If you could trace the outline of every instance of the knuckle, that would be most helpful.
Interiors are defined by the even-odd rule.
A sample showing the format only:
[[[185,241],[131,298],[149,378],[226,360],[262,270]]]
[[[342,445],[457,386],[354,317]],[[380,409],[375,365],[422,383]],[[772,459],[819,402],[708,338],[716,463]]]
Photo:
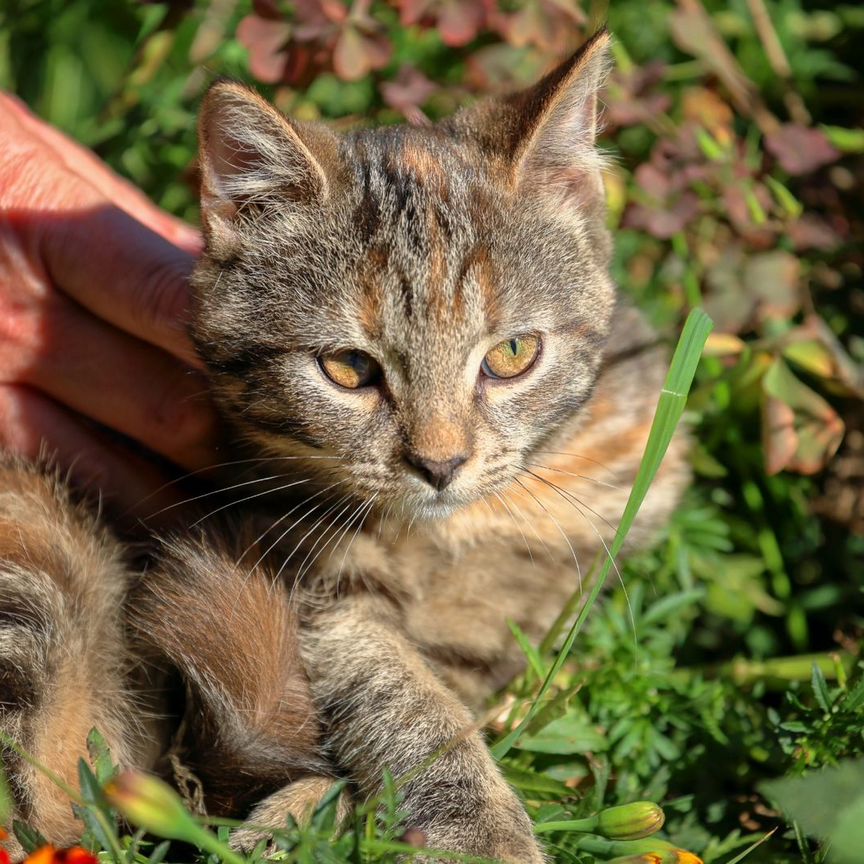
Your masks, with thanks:
[[[155,261],[144,274],[137,288],[133,305],[133,314],[137,322],[145,332],[170,326],[176,326],[183,307],[183,295],[188,273],[180,260],[173,259]]]

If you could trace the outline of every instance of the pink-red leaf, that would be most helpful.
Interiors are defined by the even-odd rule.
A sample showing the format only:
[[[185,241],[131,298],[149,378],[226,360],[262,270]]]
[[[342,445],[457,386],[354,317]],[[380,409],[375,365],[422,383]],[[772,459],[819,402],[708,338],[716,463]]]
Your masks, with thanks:
[[[826,136],[821,130],[810,128],[797,124],[789,123],[781,126],[765,137],[765,148],[775,156],[783,169],[792,175],[802,175],[810,173],[823,166],[837,160],[841,154],[831,144]]]
[[[804,474],[812,474],[822,470],[840,445],[845,431],[843,421],[828,403],[793,374],[782,360],[777,358],[763,377],[762,385],[765,398],[763,404],[763,440],[767,474],[775,474],[783,469]]]
[[[237,40],[248,49],[250,70],[255,78],[265,83],[275,83],[281,80],[285,67],[285,47],[291,35],[291,26],[283,20],[249,15],[240,20],[237,31]]]
[[[380,88],[384,101],[391,107],[400,111],[411,119],[416,119],[418,110],[438,88],[436,84],[426,77],[422,72],[411,66],[403,66],[392,81],[382,82]]]
[[[486,9],[483,0],[443,0],[440,5],[438,13],[438,28],[443,42],[447,45],[453,47],[458,47],[468,44],[475,38],[486,22]]]
[[[391,51],[390,43],[382,34],[375,32],[367,33],[354,23],[349,21],[343,28],[335,44],[333,55],[333,69],[340,78],[350,81],[358,80],[374,70],[381,68],[387,64]]]

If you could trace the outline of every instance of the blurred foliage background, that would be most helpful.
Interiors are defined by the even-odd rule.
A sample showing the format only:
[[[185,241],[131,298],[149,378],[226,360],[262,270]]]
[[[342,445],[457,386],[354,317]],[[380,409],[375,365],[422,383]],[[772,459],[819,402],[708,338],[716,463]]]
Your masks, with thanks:
[[[615,36],[615,69],[605,93],[605,132],[601,143],[615,158],[606,179],[611,223],[617,238],[615,272],[620,285],[671,337],[691,306],[704,305],[716,322],[688,409],[694,432],[695,483],[658,549],[626,564],[622,583],[595,616],[559,694],[563,707],[549,728],[524,740],[506,766],[540,820],[652,794],[670,807],[669,836],[713,861],[725,861],[773,826],[781,830],[747,859],[757,861],[822,861],[827,852],[806,838],[798,821],[787,827],[757,786],[763,779],[804,773],[864,753],[864,686],[860,685],[864,622],[864,106],[864,5],[794,0],[611,0],[610,4],[560,0],[198,0],[139,4],[114,0],[1,0],[0,5],[0,86],[18,93],[37,113],[92,148],[170,211],[195,221],[195,122],[197,102],[210,82],[220,74],[252,83],[289,113],[335,125],[431,121],[482,95],[530,84],[606,19]],[[529,674],[510,690],[515,699],[529,698],[535,682]],[[563,837],[556,848],[561,861],[582,860]]]

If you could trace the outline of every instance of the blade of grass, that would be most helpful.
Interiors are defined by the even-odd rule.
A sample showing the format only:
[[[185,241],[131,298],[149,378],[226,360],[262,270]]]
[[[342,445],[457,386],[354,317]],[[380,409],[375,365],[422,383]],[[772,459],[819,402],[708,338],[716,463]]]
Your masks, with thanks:
[[[13,805],[13,801],[5,771],[0,763],[0,826],[4,826],[8,825],[12,813]]]
[[[659,468],[685,407],[688,393],[706,340],[714,324],[702,309],[694,309],[689,315],[675,350],[664,386],[661,392],[641,463],[615,536],[590,593],[569,631],[528,712],[517,726],[492,746],[491,750],[496,759],[501,759],[514,746],[541,708],[548,692],[569,654],[574,642],[606,582],[614,560],[619,553],[641,505]]]
[[[766,842],[778,829],[774,828],[763,836],[742,852],[728,862],[726,864],[737,864],[742,861],[759,846]]]

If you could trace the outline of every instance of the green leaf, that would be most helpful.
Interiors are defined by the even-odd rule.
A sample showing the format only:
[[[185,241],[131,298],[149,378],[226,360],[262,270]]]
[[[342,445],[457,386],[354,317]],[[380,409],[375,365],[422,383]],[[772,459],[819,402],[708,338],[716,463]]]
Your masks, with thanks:
[[[0,826],[7,825],[13,809],[13,799],[2,763],[0,763]]]
[[[829,860],[835,864],[861,864],[861,851],[864,847],[864,760],[845,762],[836,767],[827,768],[799,778],[786,778],[761,784],[760,790],[780,807],[789,820],[796,822],[807,835],[820,838],[829,843]]]
[[[170,841],[164,841],[157,845],[154,849],[148,860],[149,864],[160,864],[165,858],[170,848]]]
[[[814,663],[812,667],[811,684],[816,700],[825,713],[829,713],[833,701],[826,680],[822,671],[818,664]]]
[[[524,735],[518,744],[519,750],[560,755],[579,754],[605,750],[608,745],[605,737],[599,733],[589,719],[574,713],[548,723],[541,731],[533,735]]]
[[[864,129],[822,125],[820,128],[826,135],[831,144],[843,153],[864,153]]]
[[[109,747],[106,740],[97,729],[93,728],[88,735],[87,744],[88,754],[94,769],[96,778],[101,787],[115,777],[119,769],[113,763]]]
[[[572,794],[571,790],[561,781],[542,773],[506,764],[503,768],[503,772],[508,782],[522,792],[538,795],[547,795],[562,798]]]
[[[674,593],[654,603],[639,619],[640,626],[650,626],[658,623],[680,611],[694,605],[705,597],[706,591],[700,588]]]
[[[116,834],[116,817],[106,801],[101,785],[83,758],[78,761],[79,781],[83,805],[73,804],[73,809],[97,843],[104,849],[114,852],[114,860],[118,860],[120,847]]]
[[[854,712],[864,707],[864,678],[862,678],[852,690],[848,692],[842,704],[845,711]]]
[[[516,622],[508,619],[507,623],[512,633],[516,639],[530,667],[538,679],[541,680],[545,677],[546,669],[538,651],[532,644]]]
[[[12,826],[13,833],[20,844],[25,853],[29,854],[41,847],[47,845],[48,841],[37,829],[32,827],[21,821],[14,820]]]
[[[842,864],[860,864],[864,847],[864,793],[862,793],[841,813],[831,837],[831,846],[829,850],[829,860]]]
[[[787,187],[771,176],[765,176],[765,182],[771,190],[775,199],[789,216],[797,219],[803,213],[803,206],[799,200],[791,193]]]

